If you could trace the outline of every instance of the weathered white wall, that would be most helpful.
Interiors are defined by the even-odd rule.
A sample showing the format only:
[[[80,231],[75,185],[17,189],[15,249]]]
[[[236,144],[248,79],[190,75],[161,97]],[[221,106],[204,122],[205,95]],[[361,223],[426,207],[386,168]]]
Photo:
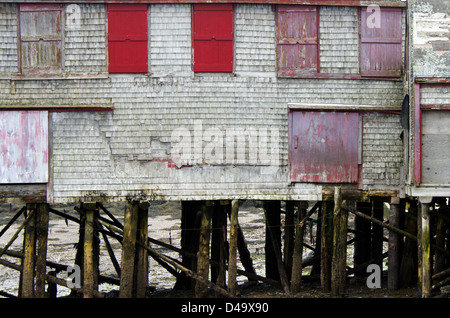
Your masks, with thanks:
[[[403,98],[403,83],[399,81],[324,79],[285,79],[276,77],[275,17],[270,5],[237,5],[235,19],[235,57],[233,74],[193,74],[191,67],[191,5],[157,4],[150,6],[149,18],[149,75],[110,75],[106,78],[84,79],[22,80],[0,80],[1,104],[45,105],[51,104],[95,105],[112,103],[116,109],[110,113],[51,113],[52,146],[51,175],[53,179],[53,197],[55,201],[97,200],[101,197],[112,200],[120,200],[130,196],[141,196],[165,199],[218,199],[235,198],[316,200],[321,198],[321,186],[312,184],[288,184],[288,140],[287,103],[311,103],[384,106],[400,106]],[[402,147],[399,141],[400,124],[398,114],[364,114],[363,189],[396,189],[399,183],[399,171],[402,155]],[[324,44],[321,53],[324,60],[323,68],[332,73],[356,72],[358,55],[354,31],[358,21],[354,9],[337,7],[322,9],[321,33]],[[269,137],[278,135],[279,160],[265,163],[260,160],[255,163],[249,160],[247,145],[235,151],[248,155],[243,163],[220,162],[213,164],[207,155],[197,161],[196,151],[210,144],[211,140],[204,136],[213,129],[225,137],[227,131],[252,128],[259,132],[266,131]],[[84,5],[83,10],[83,30],[68,34],[65,51],[66,71],[81,72],[105,72],[106,50],[100,36],[105,30],[103,5]],[[193,154],[188,166],[177,167],[171,162],[174,143],[171,136],[181,128],[187,130],[191,136]],[[349,43],[335,46],[330,34],[337,28],[341,37]],[[14,70],[14,62],[0,61],[4,71]],[[204,140],[200,146],[197,133],[200,124]],[[82,34],[87,43],[79,41],[75,34]],[[73,62],[86,55],[96,55],[91,58],[81,58],[80,64]],[[347,38],[344,30],[353,30]],[[268,154],[277,154],[276,149],[269,150]]]
[[[450,6],[447,1],[433,0],[419,1],[415,0],[410,3],[410,10],[412,17],[411,29],[412,35],[412,53],[413,73],[415,77],[450,77]]]

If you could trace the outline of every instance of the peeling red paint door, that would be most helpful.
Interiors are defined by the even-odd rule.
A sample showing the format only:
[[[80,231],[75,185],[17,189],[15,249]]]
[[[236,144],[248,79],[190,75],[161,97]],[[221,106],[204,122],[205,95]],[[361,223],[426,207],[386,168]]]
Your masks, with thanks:
[[[21,51],[21,64],[23,73],[57,73],[62,71],[62,66],[61,39],[62,41],[61,23],[62,7],[58,4],[20,4],[20,29]]]
[[[290,174],[292,182],[312,182],[335,183],[356,183],[358,179],[358,138],[359,134],[358,113],[338,112],[322,112],[300,111],[291,111],[289,121],[290,125],[289,130],[289,154]]]
[[[0,111],[0,184],[21,183],[44,183],[48,182],[48,112],[44,111]]]

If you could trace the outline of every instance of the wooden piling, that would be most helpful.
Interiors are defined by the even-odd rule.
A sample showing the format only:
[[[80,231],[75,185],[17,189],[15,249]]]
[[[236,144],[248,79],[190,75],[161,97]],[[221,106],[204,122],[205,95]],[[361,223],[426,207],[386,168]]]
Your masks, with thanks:
[[[332,202],[326,201],[322,201],[321,212],[321,260],[320,258],[321,263],[320,267],[321,269],[320,276],[322,291],[326,293],[331,291],[331,265],[333,245],[333,221],[332,206]]]
[[[245,272],[249,273],[251,276],[252,274],[256,275],[256,272],[253,266],[253,262],[251,258],[250,252],[247,246],[246,240],[245,239],[244,234],[240,225],[238,219],[236,219],[237,225],[237,230],[238,234],[237,241],[237,246],[239,254],[240,261],[244,268]],[[256,281],[250,277],[249,277],[249,281]]]
[[[270,260],[276,262],[274,264],[270,262],[271,266],[276,265],[277,272],[282,285],[283,289],[286,294],[290,292],[289,280],[286,271],[285,266],[282,260],[281,247],[281,236],[280,201],[275,201],[267,204],[268,208],[265,210],[266,214],[266,252],[268,247],[271,246],[272,248],[271,252],[274,259]],[[266,267],[266,273],[268,271]]]
[[[48,236],[49,214],[49,205],[46,203],[39,203],[37,207],[36,223],[36,238],[37,242],[36,253],[36,267],[35,290],[35,297],[40,298],[46,297],[45,291],[46,273],[47,249]]]
[[[281,251],[281,240],[280,217],[280,201],[265,201],[264,207],[266,222],[265,250],[265,273],[266,277],[275,280],[280,280],[280,274],[278,266],[277,257],[277,251]]]
[[[236,297],[237,293],[237,251],[238,229],[238,220],[239,200],[233,200],[232,203],[230,219],[230,240],[229,253],[228,276],[228,291],[231,297]]]
[[[332,271],[331,272],[331,291],[333,296],[342,296],[345,290],[346,276],[346,261],[347,253],[346,255],[347,232],[347,221],[348,215],[347,210],[342,208],[342,196],[340,187],[335,187],[333,221],[334,223],[333,240]]]
[[[447,257],[443,251],[446,250],[446,242],[447,230],[450,219],[448,216],[449,210],[444,200],[440,202],[439,207],[436,211],[435,216],[436,214],[436,245],[437,247],[435,253],[435,265],[433,273],[434,274],[444,271],[446,268],[446,261]],[[448,242],[447,245],[450,245]]]
[[[148,211],[150,204],[146,201],[139,203],[138,212],[139,210],[136,239],[143,244],[136,244],[136,261],[134,279],[134,297],[139,298],[144,298],[148,284],[148,275],[149,269],[148,256],[148,252],[142,245],[148,245]]]
[[[356,217],[354,222],[355,230],[354,256],[353,254],[355,268],[360,265],[365,263],[371,259],[370,250],[371,252],[371,224],[370,220],[360,217]],[[371,210],[372,210],[370,202],[357,202],[357,211],[365,215],[371,215]],[[355,276],[362,278],[366,276],[366,272],[365,268],[355,272]]]
[[[139,202],[134,200],[127,203],[124,218],[124,226],[122,250],[121,267],[120,287],[119,298],[132,298],[133,296],[134,269],[135,261],[136,239],[139,209]]]
[[[296,223],[299,223],[300,221],[295,222],[294,218],[295,210],[294,212],[295,205],[295,201],[285,201],[286,206],[285,219],[284,233],[283,256],[284,256],[283,261],[285,265],[286,271],[288,277],[292,277],[292,272],[293,262],[295,233],[297,229]],[[292,279],[291,282],[292,285]]]
[[[208,280],[209,272],[209,262],[210,264],[209,255],[209,248],[211,232],[211,221],[213,206],[213,201],[206,201],[202,207],[202,219],[200,231],[199,249],[197,255],[197,274],[205,280]],[[199,298],[203,298],[207,297],[208,290],[208,286],[204,284],[199,284],[197,283],[195,287],[195,297]]]
[[[417,219],[418,209],[416,201],[411,201],[408,208],[408,213],[405,213],[404,226],[405,231],[409,233],[415,237],[414,239],[411,237],[405,237],[403,250],[401,258],[399,283],[401,287],[411,286],[416,285],[418,277],[418,262],[417,235]]]
[[[383,256],[382,258],[383,250],[383,227],[376,222],[372,222],[372,241],[371,254],[372,252],[371,258],[374,259],[374,264],[377,264],[382,269],[382,264]],[[372,200],[372,217],[378,221],[383,222],[383,202],[378,200]]]
[[[400,259],[400,250],[401,238],[399,234],[391,230],[389,233],[388,260],[388,289],[393,290],[397,290],[399,287]],[[399,220],[400,222],[400,198],[396,197],[393,197],[390,202],[390,206],[389,225],[398,228],[400,227]]]
[[[120,287],[119,298],[145,298],[148,282],[148,214],[149,202],[145,201],[132,200],[127,203],[124,217],[124,221],[122,247],[121,272],[120,281]]]
[[[34,298],[34,284],[35,262],[35,251],[36,247],[35,232],[37,204],[33,203],[29,203],[27,206],[27,213],[33,214],[25,227],[24,238],[24,249],[23,268],[21,282],[21,297],[26,298]]]
[[[226,288],[226,258],[225,243],[227,239],[227,209],[230,205],[229,201],[216,201],[214,204],[214,210],[212,218],[212,226],[211,249],[211,281],[224,289]]]
[[[180,241],[181,249],[192,255],[196,255],[198,250],[199,233],[198,228],[199,227],[196,223],[197,219],[197,212],[200,207],[199,201],[181,201],[181,239]],[[183,272],[178,277],[174,287],[175,290],[188,290],[193,289],[194,284],[194,280]],[[195,271],[196,267],[196,257],[187,256],[185,252],[182,256],[182,266],[188,270]]]
[[[297,219],[295,223],[295,238],[293,250],[292,272],[291,279],[291,292],[295,293],[299,292],[301,288],[301,281],[303,265],[302,261],[303,243],[303,224],[300,224],[306,215],[308,205],[307,201],[301,201],[299,204]]]
[[[24,247],[22,263],[22,268],[19,291],[19,295],[24,298],[42,298],[46,297],[45,291],[46,271],[46,264],[47,248],[49,208],[47,203],[30,203],[25,206],[28,213],[29,213],[26,222],[24,222],[25,231],[24,236]],[[3,250],[6,251],[7,247]]]
[[[85,212],[86,218],[85,222],[84,243],[84,271],[83,286],[85,290],[83,296],[85,298],[93,298],[95,293],[98,289],[98,248],[94,245],[96,245],[96,241],[94,231],[94,227],[97,208],[95,203],[84,203],[83,208]]]
[[[431,291],[431,274],[430,251],[431,242],[430,233],[430,208],[431,198],[420,198],[421,228],[421,236],[419,244],[421,251],[421,286],[422,298],[430,297]]]

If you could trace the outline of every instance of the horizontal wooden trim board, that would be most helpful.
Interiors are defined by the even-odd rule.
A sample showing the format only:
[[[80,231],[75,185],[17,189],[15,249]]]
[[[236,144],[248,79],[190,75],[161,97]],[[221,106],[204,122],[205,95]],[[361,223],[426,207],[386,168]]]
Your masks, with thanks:
[[[271,4],[291,4],[314,5],[341,6],[362,6],[377,5],[385,7],[406,7],[406,1],[396,0],[387,1],[379,0],[368,0],[364,1],[360,0],[133,0],[129,3],[187,3],[191,4],[196,3],[246,3]],[[78,0],[77,3],[123,3],[123,0]],[[29,3],[29,0],[7,0],[2,2]],[[73,3],[73,0],[55,0],[54,3]],[[47,3],[49,0],[34,0],[33,3]]]
[[[420,109],[425,110],[450,110],[450,104],[421,104],[420,107]]]
[[[434,77],[419,77],[415,78],[415,80],[416,83],[427,84],[450,84],[450,78],[446,77],[447,78],[441,77],[438,78]]]
[[[380,112],[401,112],[401,106],[386,106],[364,105],[357,105],[335,104],[315,104],[307,103],[309,104],[303,103],[288,103],[288,110],[297,110],[320,111],[357,111]]]
[[[111,103],[106,105],[38,105],[34,106],[24,105],[0,105],[0,110],[20,111],[29,110],[37,110],[53,112],[82,112],[80,111],[89,112],[109,112],[114,110],[114,107]]]

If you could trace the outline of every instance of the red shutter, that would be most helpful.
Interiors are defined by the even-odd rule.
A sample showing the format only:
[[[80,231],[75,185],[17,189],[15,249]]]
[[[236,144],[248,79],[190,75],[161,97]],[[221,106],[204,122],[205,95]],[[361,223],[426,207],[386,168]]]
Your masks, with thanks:
[[[278,61],[278,75],[284,77],[292,77],[301,76],[306,74],[311,75],[317,73],[319,64],[318,33],[318,28],[319,18],[317,6],[283,5],[278,6],[277,25],[277,35],[278,43],[277,47]]]
[[[108,4],[108,31],[109,69],[109,73],[148,73],[148,43],[147,20],[147,4]]]
[[[233,8],[232,4],[194,4],[194,11],[193,35],[194,43],[194,72],[233,72]]]
[[[380,27],[370,27],[367,22],[369,18],[373,22],[371,15],[376,13],[369,12],[364,8],[361,9],[361,75],[375,77],[397,77],[401,76],[402,51],[402,15],[401,8],[388,8],[382,7],[380,11]]]
[[[289,115],[289,158],[290,174],[292,182],[313,182],[336,183],[356,183],[358,179],[358,150],[359,124],[358,113],[330,112],[298,111],[291,111]]]

